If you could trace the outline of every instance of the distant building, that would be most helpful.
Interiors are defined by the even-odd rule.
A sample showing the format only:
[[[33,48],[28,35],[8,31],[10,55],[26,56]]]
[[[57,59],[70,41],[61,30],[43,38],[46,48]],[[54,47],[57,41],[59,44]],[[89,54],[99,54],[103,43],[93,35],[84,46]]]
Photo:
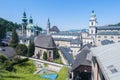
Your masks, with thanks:
[[[99,26],[98,28],[97,26],[96,40],[96,46],[104,45],[113,43],[118,42],[120,42],[120,26]]]
[[[31,40],[34,41],[35,35],[36,37],[38,32],[37,27],[39,26],[35,26],[33,23],[32,15],[31,17],[30,15],[29,23],[26,21],[28,20],[25,12],[23,14],[22,22],[22,26],[21,33],[18,31],[19,38],[20,42],[18,43],[23,44],[24,44],[28,46],[29,44],[30,39]]]
[[[49,19],[48,17],[47,26],[46,33],[48,34],[52,34],[60,32],[60,31],[57,26],[53,26],[51,29],[51,24]]]
[[[120,43],[113,43],[115,44],[104,45],[106,46],[101,46],[94,48],[91,49],[91,52],[93,56],[92,61],[92,80],[119,80],[120,78],[119,74],[120,76]]]
[[[95,15],[94,11],[92,11],[89,22],[89,34],[87,33],[82,33],[81,32],[82,36],[83,45],[87,43],[91,43],[91,44],[96,46],[105,45],[117,42],[120,42],[120,36],[119,29],[120,31],[120,26],[98,26],[97,18],[96,17],[96,13]]]

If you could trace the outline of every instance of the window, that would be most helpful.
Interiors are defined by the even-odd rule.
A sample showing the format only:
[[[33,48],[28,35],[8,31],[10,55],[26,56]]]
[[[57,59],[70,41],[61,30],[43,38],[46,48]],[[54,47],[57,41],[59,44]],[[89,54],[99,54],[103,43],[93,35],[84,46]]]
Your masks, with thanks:
[[[49,51],[49,57],[51,57],[51,51]]]
[[[120,36],[117,38],[120,39]]]
[[[91,26],[93,26],[93,22],[91,22]]]
[[[114,38],[112,35],[111,38]]]
[[[104,38],[107,38],[107,36],[104,36]]]
[[[91,34],[93,34],[93,30],[91,30]]]
[[[101,38],[101,36],[98,36],[98,38]]]

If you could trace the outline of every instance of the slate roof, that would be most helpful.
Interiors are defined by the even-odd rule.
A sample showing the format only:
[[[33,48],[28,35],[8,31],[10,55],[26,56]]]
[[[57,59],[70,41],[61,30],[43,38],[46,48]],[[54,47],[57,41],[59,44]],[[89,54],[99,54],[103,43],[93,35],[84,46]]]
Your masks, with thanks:
[[[56,48],[56,45],[51,35],[39,35],[35,40],[35,46],[38,47],[45,48],[49,49]]]
[[[57,26],[53,26],[50,30],[51,31],[60,32],[60,31]]]
[[[92,56],[90,54],[90,48],[89,50],[88,46],[85,46],[81,51],[76,57],[75,61],[73,63],[72,67],[72,71],[79,67],[80,65],[91,66],[91,62]]]
[[[103,32],[98,32],[97,35],[120,35],[120,32],[118,31],[101,31]]]
[[[11,47],[0,47],[0,54],[4,55],[9,58],[11,58],[16,55],[16,54],[15,50]]]
[[[66,59],[70,65],[71,64],[73,63],[73,59],[70,53],[69,54],[70,50],[69,48],[61,47],[60,48],[60,49],[64,57],[65,59],[66,57]]]
[[[65,41],[69,42],[73,39],[65,38],[52,38],[56,41]]]
[[[98,25],[97,30],[120,30],[120,26],[99,26]]]
[[[63,31],[62,32],[51,34],[53,35],[57,35],[70,36],[80,36],[82,34],[78,33],[74,33]]]
[[[115,44],[104,45],[106,46],[101,46],[93,48],[91,48],[91,53],[92,53],[95,58],[96,56],[96,59],[99,65],[99,67],[103,74],[105,78],[105,80],[119,80],[120,78],[120,43],[113,43]]]

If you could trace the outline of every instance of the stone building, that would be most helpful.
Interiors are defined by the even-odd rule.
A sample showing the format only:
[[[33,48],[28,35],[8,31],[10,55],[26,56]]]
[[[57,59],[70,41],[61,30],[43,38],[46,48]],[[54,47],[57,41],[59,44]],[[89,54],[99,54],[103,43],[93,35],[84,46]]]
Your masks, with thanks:
[[[73,63],[72,68],[71,72],[72,70],[71,76],[72,74],[72,80],[91,80],[91,73],[92,69],[91,62],[92,57],[90,53],[90,50],[88,46],[85,46],[81,51],[76,57],[76,58]]]
[[[46,53],[47,53],[47,59],[51,61],[52,60],[53,60],[55,52],[57,48],[55,43],[51,35],[39,35],[35,40],[35,50],[34,57],[39,59],[43,59],[43,55]]]

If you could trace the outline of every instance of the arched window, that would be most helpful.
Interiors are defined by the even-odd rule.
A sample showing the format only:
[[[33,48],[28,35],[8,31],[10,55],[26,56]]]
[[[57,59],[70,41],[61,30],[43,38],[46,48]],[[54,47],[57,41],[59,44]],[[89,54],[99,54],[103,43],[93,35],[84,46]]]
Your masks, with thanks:
[[[93,22],[91,22],[92,27],[93,26]]]

